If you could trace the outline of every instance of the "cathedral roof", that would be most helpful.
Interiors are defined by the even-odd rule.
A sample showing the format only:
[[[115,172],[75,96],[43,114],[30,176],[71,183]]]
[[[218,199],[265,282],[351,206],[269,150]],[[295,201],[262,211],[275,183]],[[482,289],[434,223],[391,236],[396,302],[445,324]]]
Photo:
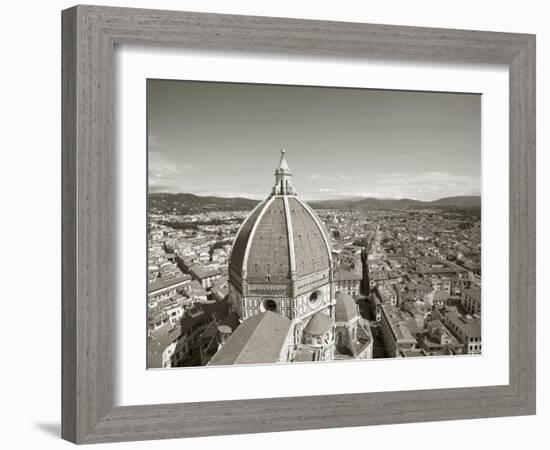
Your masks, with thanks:
[[[331,268],[331,247],[325,228],[316,213],[304,202],[297,197],[290,182],[290,172],[283,152],[276,174],[276,183],[272,195],[256,207],[244,221],[235,239],[230,259],[230,268],[244,280],[255,283],[283,283],[291,280],[293,275],[297,278]],[[278,171],[285,171],[282,175]]]
[[[335,320],[337,322],[348,322],[358,316],[357,306],[353,298],[345,292],[340,291],[336,293]]]
[[[254,364],[277,363],[285,344],[293,322],[285,316],[269,311],[251,317],[238,326],[228,340],[212,358],[208,365]]]
[[[322,312],[320,311],[315,314],[310,320],[306,327],[305,326],[304,332],[315,336],[321,336],[331,330],[333,323],[331,318]]]

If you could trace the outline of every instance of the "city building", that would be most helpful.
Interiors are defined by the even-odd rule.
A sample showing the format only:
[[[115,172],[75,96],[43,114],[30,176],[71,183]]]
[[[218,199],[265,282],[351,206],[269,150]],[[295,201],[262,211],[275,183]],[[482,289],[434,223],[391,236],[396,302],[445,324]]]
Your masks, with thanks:
[[[191,299],[195,302],[205,302],[207,299],[207,293],[205,289],[200,282],[196,280],[192,280],[192,281],[185,285],[183,289],[184,293]]]
[[[482,354],[481,329],[480,319],[462,315],[456,311],[450,311],[445,314],[444,323],[447,328],[464,344],[464,353],[471,354]]]
[[[376,290],[371,293],[371,295],[369,299],[370,313],[373,320],[376,324],[379,324],[381,320],[381,306],[384,301],[380,295],[377,290]]]
[[[420,341],[421,348],[425,350],[428,355],[446,355],[462,353],[463,346],[452,334],[441,321],[436,319],[428,322],[426,332]]]
[[[403,317],[400,311],[396,310],[390,303],[385,303],[380,305],[381,313],[381,320],[380,329],[387,357],[399,357],[402,350],[407,351],[416,348],[417,341],[411,332],[406,321]]]
[[[472,314],[481,315],[481,290],[477,288],[472,288],[463,290],[461,297],[460,304],[468,313]]]
[[[344,292],[336,292],[335,322],[336,344],[335,353],[335,359],[370,359],[373,355],[373,339],[368,321],[361,317],[354,299],[348,294]]]
[[[179,365],[180,361],[177,358],[175,351],[178,344],[181,340],[181,331],[179,327],[172,327],[166,323],[163,327],[156,330],[154,334],[148,337],[147,354],[147,367],[152,368],[165,368],[172,367]]]
[[[148,283],[148,300],[161,300],[169,298],[177,293],[178,290],[182,290],[191,280],[190,276],[185,274],[181,274],[167,279],[162,278],[158,278],[154,281]]]
[[[206,289],[210,289],[214,281],[222,276],[222,271],[218,268],[210,268],[204,267],[198,264],[196,264],[189,267],[189,274],[196,280],[200,282],[202,286]]]
[[[238,326],[238,321],[231,319],[231,310],[226,302],[215,302],[211,303],[201,303],[195,304],[189,309],[181,320],[180,325],[180,335],[176,346],[173,352],[174,366],[193,365],[206,365],[217,351],[219,347],[219,329],[222,325],[229,328],[229,333],[233,332]]]
[[[221,301],[226,299],[228,295],[229,291],[229,284],[227,278],[219,278],[214,281],[211,288],[212,299],[217,301]]]
[[[352,270],[341,268],[334,271],[334,283],[335,291],[340,291],[345,292],[352,297],[360,295],[361,291],[362,280],[363,280],[362,274]]]

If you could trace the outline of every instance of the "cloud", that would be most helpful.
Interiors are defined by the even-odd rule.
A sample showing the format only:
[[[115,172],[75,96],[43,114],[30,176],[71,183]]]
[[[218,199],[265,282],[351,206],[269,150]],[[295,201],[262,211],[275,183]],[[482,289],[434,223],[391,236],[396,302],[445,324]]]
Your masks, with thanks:
[[[446,172],[440,172],[432,171],[417,174],[403,173],[399,172],[386,174],[378,174],[376,177],[376,184],[384,188],[384,191],[402,197],[406,197],[422,199],[433,199],[450,196],[463,195],[479,195],[481,190],[481,181],[479,176],[471,175],[459,175]]]
[[[463,195],[480,195],[481,189],[481,181],[479,176],[454,174],[443,171],[429,171],[420,173],[399,172],[379,173],[368,176],[343,174],[338,176],[322,177],[323,185],[316,187],[314,181],[302,192],[305,198],[316,199],[356,197],[394,198],[392,199],[408,198],[422,200],[433,200],[445,197]]]
[[[308,175],[308,179],[316,181],[318,180],[333,181],[333,182],[338,181],[359,181],[363,179],[365,175],[353,175],[341,174],[336,176],[332,175],[328,176],[329,175],[317,174]]]
[[[188,162],[182,163],[170,160],[161,151],[154,149],[150,149],[148,161],[148,180],[150,189],[158,192],[162,191],[171,192],[179,192],[187,190],[191,182],[195,183],[197,174],[199,168],[193,164]]]

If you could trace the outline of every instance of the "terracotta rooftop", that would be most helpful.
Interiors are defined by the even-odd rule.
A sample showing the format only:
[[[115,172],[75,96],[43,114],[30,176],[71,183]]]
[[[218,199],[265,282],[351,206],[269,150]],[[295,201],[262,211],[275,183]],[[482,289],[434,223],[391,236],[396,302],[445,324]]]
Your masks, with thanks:
[[[357,306],[355,302],[351,296],[344,292],[339,291],[336,294],[335,318],[336,322],[348,322],[358,316]]]
[[[208,365],[255,364],[275,363],[278,362],[280,354],[290,331],[292,323],[291,320],[279,314],[269,311],[251,317],[239,325],[225,344],[213,357]]]
[[[333,323],[332,319],[328,316],[322,312],[317,312],[310,320],[304,330],[308,334],[316,336],[321,336],[331,330]]]
[[[153,293],[160,290],[174,286],[175,287],[180,285],[190,280],[191,280],[191,276],[186,274],[182,274],[175,277],[172,277],[167,279],[163,278],[159,278],[152,282],[148,283],[148,293]]]

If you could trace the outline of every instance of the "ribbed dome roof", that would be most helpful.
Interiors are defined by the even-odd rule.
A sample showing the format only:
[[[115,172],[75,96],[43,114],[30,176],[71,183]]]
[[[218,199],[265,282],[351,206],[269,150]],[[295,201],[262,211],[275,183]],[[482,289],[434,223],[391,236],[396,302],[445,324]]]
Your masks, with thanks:
[[[330,268],[330,244],[323,225],[314,211],[307,205],[296,197],[291,195],[273,195],[256,207],[245,221],[236,237],[230,259],[230,268],[248,282],[285,282],[290,280],[293,270],[298,278]]]
[[[321,336],[327,332],[331,330],[333,322],[330,317],[321,312],[318,312],[311,318],[308,324],[304,330],[308,334],[316,336]]]
[[[343,291],[336,292],[335,320],[338,322],[348,322],[354,319],[358,316],[357,306],[356,303],[352,297]]]

